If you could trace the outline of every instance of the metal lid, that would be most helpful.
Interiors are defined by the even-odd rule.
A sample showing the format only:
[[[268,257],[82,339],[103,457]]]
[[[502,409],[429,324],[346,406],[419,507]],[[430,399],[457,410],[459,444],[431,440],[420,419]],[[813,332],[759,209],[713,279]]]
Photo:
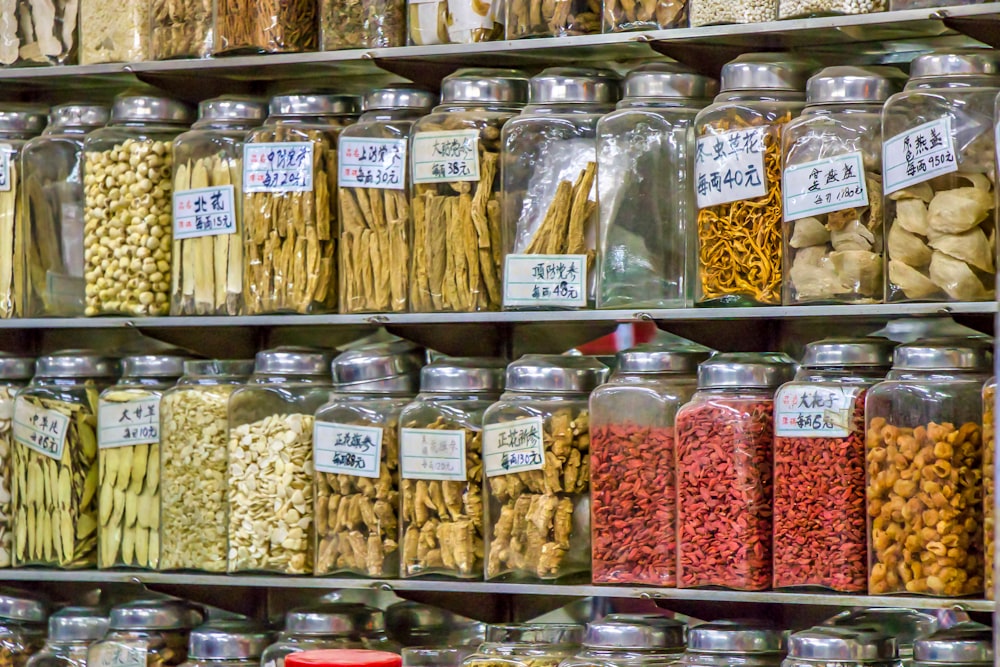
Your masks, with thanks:
[[[441,85],[441,103],[494,103],[521,106],[527,103],[529,88],[529,76],[523,72],[513,69],[491,69],[470,68],[459,70],[443,79]]]
[[[744,388],[776,388],[782,384],[793,379],[796,369],[795,361],[783,353],[773,353],[740,352],[717,354],[698,366],[698,388],[721,388],[725,387]]]
[[[456,636],[482,636],[483,624],[455,614],[439,607],[410,601],[402,601],[390,605],[385,612],[385,622],[389,637],[404,646],[442,646],[455,643]]]
[[[619,78],[613,71],[593,68],[559,67],[550,67],[530,79],[530,103],[535,104],[568,104],[577,103],[612,104],[618,100],[620,83]]]
[[[272,641],[273,637],[272,633],[251,622],[239,620],[220,620],[207,623],[194,629],[191,633],[189,643],[189,659],[226,660],[259,659],[264,650]]]
[[[221,376],[249,377],[254,369],[254,360],[230,359],[223,360],[215,359],[213,360],[184,360],[183,365],[183,375],[188,376],[204,377]]]
[[[22,357],[0,352],[0,379],[5,380],[29,379],[34,375],[35,359],[31,357]]]
[[[372,90],[364,95],[363,107],[365,111],[376,110],[411,109],[418,110],[423,109],[430,110],[437,102],[437,97],[431,92],[422,88],[404,85],[397,85]]]
[[[817,626],[791,635],[788,640],[788,656],[809,660],[855,662],[882,661],[897,658],[896,639],[871,629]]]
[[[978,371],[988,371],[992,365],[991,339],[957,338],[928,338],[900,345],[895,348],[893,359],[893,370]]]
[[[510,391],[583,393],[591,391],[607,379],[610,369],[593,357],[587,356],[541,355],[529,354],[508,365],[506,372],[506,389]]]
[[[721,91],[752,89],[762,89],[796,91],[803,91],[810,73],[816,66],[816,62],[788,53],[746,53],[723,65],[721,73]]]
[[[408,341],[400,340],[390,342],[365,344],[345,351],[333,359],[331,367],[334,380],[338,391],[350,391],[350,387],[342,386],[360,383],[368,383],[408,375],[417,376],[424,361],[423,349]]]
[[[586,635],[583,641],[583,647],[602,649],[684,649],[685,623],[657,614],[611,614],[599,621],[592,622],[587,625]]]
[[[201,615],[188,603],[178,600],[138,600],[114,606],[110,613],[109,630],[142,630],[185,629],[194,627],[201,622]]]
[[[12,104],[0,105],[0,133],[11,133],[40,134],[46,126],[48,110],[46,108],[23,104]]]
[[[97,128],[106,125],[109,119],[110,113],[109,107],[105,105],[86,103],[68,103],[52,107],[49,112],[46,133],[56,133],[65,128],[79,127],[84,128]]]
[[[184,362],[190,358],[186,355],[170,354],[145,354],[141,355],[130,355],[123,358],[122,363],[122,378],[142,378],[146,377],[167,378],[176,378],[182,376],[184,369]]]
[[[718,93],[718,83],[715,79],[691,71],[679,65],[671,63],[651,63],[632,70],[626,75],[624,86],[624,98],[676,98],[709,99]]]
[[[492,624],[487,627],[485,642],[490,643],[545,644],[568,645],[581,645],[587,629],[583,625],[563,623],[516,623],[514,624]]]
[[[869,67],[841,66],[823,68],[808,80],[806,88],[807,96],[807,104],[840,103],[882,102],[903,88],[906,78],[905,74],[897,68],[873,66]]]
[[[92,350],[62,350],[51,354],[38,357],[35,368],[35,377],[48,378],[79,377],[85,378],[90,377],[102,378],[107,377],[114,377],[118,375],[119,363],[117,359],[102,354]]]
[[[669,344],[648,343],[639,345],[617,353],[616,370],[621,372],[632,373],[660,373],[695,374],[700,363],[711,357],[711,351],[703,348],[688,347]]]
[[[746,621],[727,621],[723,620],[699,625],[688,630],[688,651],[704,653],[744,653],[748,654],[767,653],[783,653],[785,649],[785,638],[783,632],[767,625]]]
[[[312,636],[331,635],[371,635],[384,632],[385,628],[384,614],[381,610],[358,603],[328,603],[320,605],[293,609],[285,615],[285,631],[292,634]]]
[[[360,113],[362,99],[360,96],[327,92],[299,92],[279,95],[271,98],[269,105],[269,114],[275,116],[318,116],[355,115]]]
[[[244,121],[260,123],[266,119],[268,106],[266,102],[258,98],[241,96],[224,95],[202,101],[199,105],[199,120]]]
[[[837,367],[890,367],[892,363],[892,356],[895,343],[887,339],[874,337],[860,337],[856,338],[830,338],[808,343],[802,360],[802,366],[812,368]]]
[[[506,362],[498,358],[455,357],[440,359],[421,368],[420,389],[423,392],[487,392],[498,393],[503,391]]]
[[[24,591],[4,588],[0,590],[0,619],[32,623],[45,623],[49,613],[49,601],[43,597]]]
[[[844,627],[876,627],[882,629],[896,639],[901,654],[908,650],[912,652],[912,644],[916,639],[930,635],[937,630],[939,622],[935,614],[907,608],[865,608],[841,612],[822,624],[822,625]]]
[[[194,114],[190,106],[179,100],[147,93],[135,92],[126,92],[115,97],[109,121],[113,124],[129,122],[159,122],[173,124],[189,124],[194,121]]]
[[[969,76],[995,76],[1000,75],[1000,54],[991,49],[959,49],[955,50],[933,52],[919,56],[910,63],[910,81],[922,79],[945,77],[947,78]]]
[[[304,375],[321,377],[329,375],[329,368],[334,352],[304,347],[286,346],[258,352],[255,357],[254,373],[264,375]]]
[[[54,642],[84,642],[95,641],[103,637],[107,630],[109,621],[107,609],[87,606],[69,606],[61,609],[50,616],[48,622],[48,640]]]
[[[994,655],[992,633],[988,626],[972,622],[964,622],[947,629],[940,630],[929,637],[918,639],[914,645],[914,657],[916,661],[932,663],[992,664]]]

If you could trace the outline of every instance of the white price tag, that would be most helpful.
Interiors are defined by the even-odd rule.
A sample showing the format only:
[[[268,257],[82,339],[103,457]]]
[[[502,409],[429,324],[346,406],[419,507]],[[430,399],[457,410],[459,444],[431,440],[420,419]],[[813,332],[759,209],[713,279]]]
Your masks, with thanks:
[[[465,431],[457,430],[403,428],[400,433],[401,469],[401,477],[405,479],[455,481],[467,481],[466,470]]]
[[[587,307],[587,255],[506,255],[503,277],[503,305],[515,307]]]
[[[867,207],[869,202],[861,152],[853,152],[848,154],[786,167],[783,174],[784,217],[787,222],[811,216],[825,214],[856,207]]]
[[[421,132],[412,137],[412,179],[414,183],[425,183],[467,181],[480,181],[478,148],[479,132],[475,130],[455,130],[457,131]]]
[[[338,186],[343,187],[357,187],[402,190],[405,186],[406,139],[390,139],[347,137],[341,137],[339,145],[339,165]]]
[[[699,208],[703,208],[765,196],[767,192],[764,163],[766,126],[742,130],[736,130],[705,136],[698,139],[696,148],[695,165],[697,204]]]
[[[910,186],[938,176],[957,171],[958,166],[954,148],[950,117],[945,117],[928,122],[886,140],[883,145],[883,166],[884,190],[887,195]]]
[[[517,472],[540,470],[544,467],[543,421],[541,417],[532,417],[483,427],[483,459],[485,476],[490,477]]]
[[[855,400],[860,390],[852,387],[814,386],[798,384],[780,388],[775,397],[775,434],[784,437],[809,437],[844,438],[850,435],[855,407]]]
[[[16,398],[12,430],[15,441],[41,454],[58,460],[62,458],[70,418],[62,413],[36,406],[23,398]]]
[[[118,643],[105,643],[93,650],[96,659],[89,660],[92,667],[146,667],[146,648],[138,646],[131,646]]]
[[[314,427],[314,464],[317,471],[334,474],[340,474],[377,479],[380,474],[381,453],[383,430],[379,427],[373,427],[316,421]]]
[[[155,443],[159,442],[159,406],[160,398],[156,396],[131,401],[119,402],[99,400],[98,435],[98,444],[101,449]]]
[[[13,147],[9,144],[0,144],[0,191],[5,192],[10,191],[12,186],[11,169],[11,157],[14,151]]]
[[[245,193],[268,193],[311,192],[313,188],[313,142],[274,142],[272,143],[244,144],[243,180]]]
[[[173,193],[173,239],[178,240],[208,236],[232,234],[236,232],[236,225],[233,184],[213,187],[194,189]]]

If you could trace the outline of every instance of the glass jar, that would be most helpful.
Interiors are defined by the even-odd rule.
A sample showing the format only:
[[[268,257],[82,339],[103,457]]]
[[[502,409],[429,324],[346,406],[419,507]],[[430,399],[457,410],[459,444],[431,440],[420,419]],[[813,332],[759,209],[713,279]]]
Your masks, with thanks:
[[[468,657],[463,663],[463,667],[558,667],[562,661],[570,658],[580,649],[585,633],[585,627],[575,624],[547,623],[534,623],[516,624],[488,625],[485,642],[480,646],[479,652]]]
[[[507,367],[504,395],[483,414],[483,461],[488,493],[485,518],[486,579],[557,579],[590,571],[589,488],[590,477],[587,456],[590,446],[588,395],[607,378],[609,369],[595,358],[554,355],[525,355]]]
[[[616,0],[604,0],[602,11],[602,30],[604,34],[644,30],[655,30],[688,27],[688,0],[658,0],[643,6],[639,3],[623,2]]]
[[[899,659],[895,638],[881,632],[874,628],[851,628],[819,626],[791,634],[788,640],[788,654],[781,667],[902,667],[902,663]]]
[[[685,626],[682,622],[657,614],[609,614],[601,620],[589,622],[581,651],[561,663],[560,667],[664,667],[678,663],[685,650]]]
[[[118,361],[88,350],[68,350],[38,357],[32,382],[15,396],[12,453],[11,513],[13,520],[15,566],[44,565],[70,569],[95,566],[97,561],[98,517],[98,454],[97,431],[99,393],[113,382],[118,372]],[[60,480],[68,478],[70,483],[70,500],[66,503],[55,500],[62,497]]]
[[[996,402],[996,378],[992,377],[984,386],[982,395],[983,415],[983,468],[982,477],[984,489],[983,497],[984,515],[984,564],[985,568],[984,589],[986,599],[993,600],[995,593],[995,501],[995,460]]]
[[[407,143],[413,123],[433,107],[435,97],[428,91],[410,86],[397,86],[370,91],[365,97],[365,112],[357,123],[345,129],[340,136],[337,198],[340,204],[339,275],[340,313],[377,312],[405,312],[408,308],[408,269],[410,262],[412,223],[407,172]]]
[[[108,624],[107,610],[95,607],[69,606],[61,609],[50,616],[48,622],[48,636],[42,649],[30,657],[24,667],[87,667],[87,654],[90,645],[103,637],[106,632]]]
[[[163,60],[177,58],[206,58],[213,54],[213,0],[151,0],[150,16],[151,20],[150,52],[152,60]]]
[[[680,664],[689,667],[780,667],[785,656],[786,646],[784,633],[771,627],[750,622],[722,621],[706,623],[690,628],[688,634],[687,648]]]
[[[140,92],[122,94],[115,98],[108,126],[87,134],[85,141],[84,187],[85,191],[85,273],[86,315],[118,314],[138,316],[165,315],[169,313],[171,274],[172,225],[171,190],[172,141],[192,120],[190,108],[181,101]]]
[[[257,625],[244,620],[215,620],[195,628],[190,634],[188,659],[184,667],[259,667],[261,655],[274,639],[274,634]]]
[[[49,611],[49,603],[44,599],[26,592],[13,589],[0,589],[0,661],[12,667],[24,667],[30,658],[41,650],[45,644],[46,622]]]
[[[389,637],[404,647],[416,647],[438,649],[448,646],[456,647],[464,653],[462,658],[474,652],[485,639],[486,624],[459,615],[438,607],[411,601],[401,601],[388,606],[385,613],[385,621]],[[432,655],[425,655],[425,659],[432,660]],[[429,664],[424,667],[434,667]]]
[[[462,69],[442,79],[441,104],[414,125],[410,142],[413,220],[413,242],[410,269],[410,309],[414,312],[470,312],[500,309],[502,302],[501,180],[499,170],[502,128],[523,106],[528,96],[528,76],[520,71],[497,69]],[[466,279],[460,281],[452,274],[464,266]],[[455,159],[444,159],[441,153],[450,153]]]
[[[318,0],[264,4],[258,3],[247,3],[240,0],[215,0],[213,17],[214,55],[227,54],[250,54],[285,53],[315,51],[319,43],[318,19]]]
[[[337,305],[336,243],[338,206],[336,194],[337,172],[337,140],[342,129],[355,121],[361,99],[351,95],[301,93],[275,96],[270,102],[268,119],[264,126],[250,133],[244,145],[243,221],[245,238],[244,277],[244,314],[260,314],[282,312],[309,313],[334,312]]]
[[[475,646],[457,647],[443,646],[439,647],[429,646],[420,646],[418,647],[404,647],[401,652],[402,662],[402,667],[460,667],[467,658],[475,653]]]
[[[316,527],[317,551],[316,574],[348,573],[372,577],[393,577],[399,573],[399,414],[416,395],[423,351],[406,341],[363,345],[346,351],[333,360],[334,394],[316,412],[315,442],[316,458]]]
[[[14,443],[12,428],[15,409],[15,393],[26,385],[33,375],[35,362],[33,358],[14,356],[0,353],[0,568],[12,567],[13,561],[13,548],[14,516],[11,493],[14,480],[12,476],[12,450]]]
[[[597,304],[598,308],[662,308],[691,306],[694,271],[692,243],[696,211],[691,184],[693,160],[693,119],[717,92],[716,81],[669,64],[653,64],[640,67],[629,73],[625,81],[625,95],[615,111],[604,116],[597,124],[597,188],[599,195],[599,258],[600,264]],[[657,178],[657,174],[670,174],[671,178]]]
[[[1000,58],[991,50],[936,52],[917,57],[910,66],[910,78],[903,92],[890,97],[884,107],[882,118],[886,236],[888,260],[887,301],[969,301],[993,299],[996,250],[991,239],[995,234],[994,135],[992,122],[995,98],[1000,90]]]
[[[401,655],[384,651],[361,649],[327,649],[299,653],[289,657],[288,667],[401,667]]]
[[[773,495],[773,587],[819,586],[841,592],[864,593],[867,589],[867,559],[865,486],[865,397],[869,387],[883,380],[891,364],[893,344],[884,338],[830,338],[808,344],[796,379],[782,386],[775,395],[774,421],[775,425]]]
[[[451,43],[466,44],[498,40],[503,38],[504,31],[498,11],[502,6],[491,3],[482,3],[475,0],[426,0],[417,2],[410,0],[406,2],[409,44],[421,46]]]
[[[84,135],[104,126],[109,118],[109,109],[104,105],[72,103],[54,106],[49,113],[49,122],[42,135],[27,142],[21,152],[24,186],[21,194],[26,241],[23,245],[24,316],[32,318],[50,316],[60,317],[83,316],[85,308],[84,258],[97,251],[84,248]]]
[[[743,24],[768,22],[777,20],[779,2],[775,0],[744,0],[721,2],[716,2],[712,0],[690,0],[689,6],[690,18],[690,27],[725,24]]]
[[[871,388],[866,397],[868,534],[869,538],[869,594],[903,593],[948,597],[982,594],[984,585],[982,479],[982,385],[992,366],[989,349],[960,339],[928,339],[896,347],[892,373],[907,373],[901,378],[892,376]]]
[[[150,0],[126,0],[120,4],[109,5],[105,0],[80,0],[79,6],[80,36],[80,64],[85,65],[120,62],[127,63],[146,61],[150,59]]]
[[[406,17],[406,0],[366,0],[362,2],[354,2],[347,0],[318,0],[320,50],[327,51],[343,49],[362,49],[385,48],[406,46],[407,40]]]
[[[6,3],[0,14],[0,66],[75,65],[77,60],[77,43],[79,39],[78,19],[77,12],[79,5],[75,3],[49,4],[36,4],[26,0]]]
[[[161,427],[160,510],[160,570],[176,569],[225,572],[227,568],[227,512],[229,489],[227,484],[228,404],[232,392],[246,382],[253,369],[253,362],[245,360],[190,360],[184,362],[184,374],[175,386],[164,392],[160,404]]]
[[[265,571],[286,574],[311,574],[313,570],[314,545],[313,506],[313,414],[327,400],[332,387],[330,372],[331,352],[299,347],[282,347],[256,353],[254,372],[247,385],[235,389],[230,396],[228,411],[228,561],[228,572]],[[264,443],[283,442],[280,448],[266,447]],[[261,513],[262,506],[279,510]]]
[[[890,0],[889,9],[892,11],[931,8],[968,5],[973,4],[981,4],[984,0]]]
[[[130,665],[134,667],[177,667],[186,661],[188,652],[188,640],[192,628],[200,623],[201,615],[187,602],[171,599],[133,601],[113,607],[110,612],[107,635],[89,647],[87,662],[92,667],[102,667],[106,665]]]
[[[403,577],[435,574],[464,579],[480,579],[483,572],[482,426],[484,411],[499,398],[503,385],[505,363],[500,359],[446,358],[426,366],[421,370],[420,395],[400,413],[401,527],[401,573]]]
[[[782,268],[781,261],[782,187],[781,178],[781,140],[785,125],[803,108],[805,83],[813,62],[786,53],[752,54],[742,55],[722,67],[721,92],[712,104],[699,112],[695,120],[697,138],[693,185],[695,189],[698,209],[697,227],[699,284],[696,301],[707,305],[776,305],[781,303]]]
[[[881,608],[865,609],[861,608],[841,612],[821,624],[827,626],[854,628],[874,628],[896,639],[899,656],[904,665],[910,665],[913,658],[914,641],[935,633],[940,625],[936,612],[901,608]]]
[[[597,124],[603,114],[610,112],[619,95],[619,79],[612,71],[586,68],[552,67],[531,78],[531,103],[502,128],[502,147],[503,228],[505,256],[504,275],[504,308],[585,307],[594,303],[593,269],[596,256],[598,222],[595,181],[597,158]]]
[[[99,474],[98,495],[99,499],[98,568],[108,568],[119,566],[158,570],[160,550],[160,399],[164,391],[173,386],[181,375],[185,357],[177,354],[130,355],[123,359],[121,379],[100,394],[98,420]]]
[[[173,235],[174,239],[170,315],[241,315],[243,306],[243,227],[242,212],[243,142],[250,131],[260,126],[267,113],[267,105],[255,99],[235,96],[224,96],[200,102],[199,119],[190,130],[178,136],[173,142]]]
[[[671,587],[676,585],[674,445],[674,418],[679,407],[688,401],[695,391],[697,365],[709,357],[708,349],[682,345],[653,343],[641,345],[619,353],[614,373],[608,382],[595,389],[590,396],[591,432],[590,454],[592,579],[593,583],[643,584]]]
[[[788,305],[807,303],[876,303],[884,299],[881,143],[881,108],[885,100],[898,89],[903,73],[893,68],[828,67],[811,77],[807,85],[807,104],[801,116],[786,125],[782,140],[784,208],[783,257],[783,304]]]
[[[727,353],[716,355],[698,366],[698,392],[675,414],[676,450],[678,588],[717,586],[738,590],[765,590],[771,586],[773,399],[775,390],[794,376],[795,362],[782,353]]]
[[[279,634],[277,641],[266,648],[261,657],[261,667],[285,667],[285,659],[289,655],[307,651],[311,652],[328,649],[366,649],[399,652],[398,646],[386,637],[384,615],[381,610],[355,603],[328,603],[315,606],[293,609],[286,614],[284,630]]]
[[[891,0],[873,0],[863,3],[856,3],[849,0],[778,0],[778,19],[818,17],[835,15],[852,15],[885,12],[889,7]]]
[[[926,638],[918,639],[914,645],[914,667],[986,667],[994,664],[993,634],[988,626],[972,622],[963,622],[947,629],[943,629]]]
[[[506,39],[510,40],[523,38],[542,37],[561,37],[594,34],[601,33],[602,5],[601,0],[561,0],[551,3],[532,3],[528,0],[503,0],[501,21],[505,26]]]

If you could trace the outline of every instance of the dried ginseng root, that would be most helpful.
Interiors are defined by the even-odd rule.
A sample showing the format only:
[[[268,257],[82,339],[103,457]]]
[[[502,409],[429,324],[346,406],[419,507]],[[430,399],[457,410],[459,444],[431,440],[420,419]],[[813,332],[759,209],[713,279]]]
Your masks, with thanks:
[[[687,0],[605,0],[603,7],[603,32],[622,32],[636,30],[663,29],[678,27],[687,27]]]
[[[151,15],[151,43],[152,59],[157,60],[187,57],[208,57],[212,51],[212,29],[213,9],[211,0],[152,0],[150,11]]]
[[[593,267],[596,254],[594,248],[588,248],[587,239],[587,229],[594,224],[594,216],[597,209],[597,203],[589,198],[592,190],[596,172],[596,162],[588,162],[585,169],[581,171],[575,183],[568,181],[561,181],[558,185],[541,224],[535,232],[523,254],[570,255],[587,255],[588,274]]]
[[[597,0],[551,0],[543,2],[542,0],[506,0],[506,21],[507,39],[514,39],[528,37],[557,37],[598,33],[601,29],[601,3]]]
[[[409,277],[406,269],[409,265],[410,247],[409,231],[410,207],[405,191],[369,188],[340,188],[338,195],[340,200],[342,225],[340,237],[341,275],[341,310],[346,313],[359,312],[400,312],[406,310]]]

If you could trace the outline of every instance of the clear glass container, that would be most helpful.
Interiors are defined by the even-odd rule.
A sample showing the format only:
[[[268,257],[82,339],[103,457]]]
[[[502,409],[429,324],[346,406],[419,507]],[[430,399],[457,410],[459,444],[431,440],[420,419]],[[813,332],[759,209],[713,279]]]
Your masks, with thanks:
[[[598,225],[595,179],[597,162],[597,124],[603,115],[611,111],[619,96],[619,77],[609,70],[563,67],[552,67],[531,78],[531,103],[503,127],[501,156],[503,243],[506,254],[504,272],[504,309],[560,307],[585,307],[594,303],[595,282],[594,278]],[[556,268],[553,276],[549,268],[536,272],[538,261]],[[545,255],[537,259],[525,255]]]
[[[421,646],[419,647],[403,647],[401,654],[403,667],[460,667],[467,658],[475,653],[476,648],[472,646],[460,647],[443,646],[439,647],[433,646]]]
[[[370,91],[365,97],[365,112],[357,122],[342,132],[339,141],[339,165],[337,199],[340,205],[339,274],[339,305],[341,313],[376,312],[404,312],[408,310],[410,256],[412,243],[412,221],[409,191],[407,142],[414,122],[431,110],[437,97],[423,89],[401,85]]]
[[[822,16],[866,14],[884,12],[890,8],[891,0],[869,0],[863,3],[849,0],[778,0],[778,19],[818,17]]]
[[[0,568],[10,568],[13,563],[13,552],[14,514],[12,502],[12,486],[14,481],[12,476],[13,422],[16,393],[28,383],[34,372],[34,357],[20,357],[0,353]]]
[[[865,397],[869,388],[884,379],[891,364],[893,343],[883,338],[831,338],[807,344],[801,367],[794,380],[782,386],[775,395],[774,420],[775,425],[773,495],[773,588],[816,586],[841,592],[864,593],[867,589],[867,557],[865,487]]]
[[[247,136],[244,148],[243,218],[245,239],[244,274],[244,314],[335,312],[337,305],[337,141],[341,131],[356,120],[361,100],[358,96],[326,93],[294,93],[271,98],[267,123]]]
[[[105,636],[108,625],[108,610],[95,607],[77,606],[69,606],[61,609],[50,616],[48,622],[48,635],[43,648],[28,659],[25,667],[87,667],[87,657],[89,645]]]
[[[590,445],[588,394],[606,380],[609,369],[592,356],[526,355],[507,366],[504,395],[484,415],[483,461],[487,496],[485,522],[486,579],[525,580],[553,580],[590,572],[590,469],[587,455]]]
[[[712,104],[699,112],[695,120],[696,139],[694,185],[698,209],[697,226],[699,282],[695,302],[708,305],[776,305],[781,303],[782,270],[781,263],[781,227],[783,211],[781,173],[781,140],[785,125],[804,108],[806,78],[814,62],[785,53],[744,54],[723,66],[720,93]]]
[[[462,69],[442,79],[441,103],[428,115],[416,122],[411,132],[410,151],[413,161],[420,161],[424,166],[411,170],[413,223],[413,241],[410,268],[410,309],[414,312],[470,312],[500,309],[502,302],[501,180],[499,170],[502,128],[524,106],[528,96],[528,76],[520,71],[497,69]],[[465,268],[465,280],[458,280],[456,271]],[[441,152],[452,153],[458,160],[448,160]]]
[[[597,190],[599,194],[599,262],[597,304],[599,308],[663,308],[691,306],[695,272],[693,240],[697,213],[692,188],[694,149],[693,123],[695,116],[717,92],[716,81],[670,64],[649,64],[629,72],[624,85],[625,96],[615,110],[599,120],[597,127]]]
[[[986,0],[890,0],[889,9],[892,11],[942,7],[957,6],[976,4],[981,4]]]
[[[885,99],[901,88],[902,72],[894,68],[828,67],[811,77],[807,85],[807,104],[801,115],[786,126],[782,137],[784,206],[783,245],[783,304],[788,305],[807,303],[878,303],[884,299],[881,109]]]
[[[887,301],[972,301],[993,299],[996,250],[993,240],[996,232],[995,171],[993,118],[995,98],[1000,90],[1000,58],[991,50],[936,52],[917,57],[910,66],[910,78],[904,90],[888,99],[881,118],[885,157],[884,172],[886,243],[888,262]]]
[[[851,628],[819,626],[791,634],[788,639],[788,654],[781,667],[903,667],[899,657],[895,638],[883,633],[875,628]]]
[[[589,399],[591,428],[590,454],[592,581],[596,583],[641,584],[669,587],[676,585],[674,439],[674,418],[677,411],[695,393],[697,365],[709,357],[710,351],[701,347],[650,343],[619,352],[615,369],[609,381],[593,391]]]
[[[329,51],[342,49],[383,48],[407,46],[407,20],[406,0],[364,0],[357,2],[346,0],[318,0],[320,50]]]
[[[119,314],[137,316],[167,315],[169,311],[172,251],[172,141],[193,120],[190,108],[182,102],[144,92],[127,92],[115,98],[108,126],[86,134],[84,174],[85,208],[84,222],[86,315]]]
[[[562,661],[570,658],[580,649],[585,633],[585,626],[574,624],[550,623],[524,623],[526,624],[490,625],[487,629],[486,640],[480,647],[478,653],[471,655],[462,663],[464,667],[558,667]]]
[[[690,0],[689,5],[690,21],[690,27],[696,27],[708,25],[757,23],[775,21],[778,16],[779,0],[743,0],[720,2],[713,0]]]
[[[253,375],[245,386],[236,388],[230,395],[228,410],[229,437],[227,486],[228,524],[228,572],[263,571],[290,574],[312,574],[314,554],[313,495],[313,416],[317,408],[327,401],[332,387],[330,372],[332,352],[300,347],[281,347],[257,353]],[[278,509],[261,514],[261,506]],[[266,447],[270,443],[282,442],[281,447]]]
[[[400,601],[386,607],[385,620],[388,636],[404,647],[428,648],[432,649],[453,646],[464,652],[463,658],[473,653],[484,640],[487,624],[456,614],[436,606],[410,601]],[[427,660],[433,659],[428,655]]]
[[[411,45],[424,46],[450,43],[467,44],[498,40],[504,37],[504,29],[499,14],[503,7],[493,3],[483,3],[476,0],[406,0],[408,39]]]
[[[173,142],[173,242],[170,314],[175,316],[188,315],[241,315],[243,307],[243,226],[242,213],[243,143],[249,132],[260,126],[267,114],[267,106],[253,97],[224,96],[202,101],[199,106],[199,119],[190,130],[178,136]]]
[[[914,656],[913,667],[987,667],[994,664],[993,634],[990,627],[972,622],[963,622],[946,629],[942,629],[928,637],[917,640],[914,645]]]
[[[151,0],[150,15],[150,60],[163,60],[175,58],[205,58],[212,54],[214,40],[213,31],[213,0]]]
[[[93,667],[102,667],[108,665],[126,665],[134,667],[177,667],[187,660],[189,636],[192,628],[201,623],[202,615],[186,602],[170,599],[132,601],[113,607],[110,612],[107,635],[89,647],[87,662]]]
[[[0,12],[0,66],[75,65],[77,60],[79,35],[78,22],[78,4],[68,2],[60,4],[33,3],[28,0],[18,0],[14,2],[8,2]]]
[[[656,0],[645,4],[628,2],[622,2],[618,0],[604,0],[602,11],[602,33],[614,33],[645,30],[655,30],[688,27],[688,0]]]
[[[228,499],[229,495],[227,450],[228,440],[228,402],[233,391],[246,382],[253,369],[253,362],[248,360],[190,360],[184,362],[184,373],[175,387],[164,391],[160,404],[161,429],[160,508],[160,570],[175,569],[223,572],[227,570]]]
[[[319,43],[318,16],[319,0],[300,0],[296,2],[269,3],[249,2],[242,0],[214,0],[213,25],[214,55],[227,54],[256,54],[305,52],[317,50]]]
[[[46,628],[46,621],[49,611],[49,604],[44,598],[22,591],[11,589],[2,589],[0,593],[0,662],[13,667],[24,667],[30,658],[41,650],[45,644]]]
[[[928,339],[898,346],[894,354],[893,373],[907,373],[900,378],[893,376],[871,388],[866,398],[867,443],[866,447],[869,554],[869,595],[900,593],[948,597],[982,594],[984,585],[982,479],[982,385],[992,366],[989,349],[961,339]]]
[[[253,623],[243,620],[215,620],[195,628],[190,634],[188,657],[183,667],[259,667],[262,653],[276,639],[273,633]]]
[[[559,0],[549,3],[534,3],[529,0],[503,0],[500,10],[504,13],[499,19],[505,26],[506,39],[510,40],[523,38],[544,37],[561,37],[594,34],[600,33],[602,28],[602,2],[598,0]]]
[[[99,471],[98,497],[99,501],[98,568],[121,566],[156,570],[159,564],[160,510],[160,399],[164,391],[173,386],[182,374],[185,356],[177,354],[127,355],[122,362],[123,373],[120,380],[100,393],[98,423]]]
[[[100,392],[115,381],[118,371],[118,361],[93,351],[67,350],[39,357],[36,361],[35,374],[30,384],[18,392],[15,398],[12,455],[11,511],[13,520],[15,566],[40,565],[72,569],[96,566],[98,533],[98,401]],[[70,487],[69,503],[61,503],[63,481],[68,478]]]
[[[483,562],[482,429],[484,413],[499,397],[503,389],[505,363],[501,359],[445,358],[424,367],[421,372],[420,395],[400,413],[401,523],[401,576],[406,577],[433,574],[465,579],[480,579],[483,573]]]
[[[150,60],[150,0],[126,0],[121,3],[110,4],[104,0],[79,0],[80,65],[85,65],[105,63],[129,63]]]
[[[738,590],[765,590],[771,586],[772,494],[773,394],[778,387],[793,378],[796,363],[784,354],[772,353],[719,353],[698,366],[698,392],[675,414],[676,450],[678,588],[717,586]]]
[[[935,611],[923,611],[905,608],[861,608],[840,612],[821,624],[825,626],[831,626],[853,628],[874,628],[896,639],[899,656],[904,665],[910,665],[913,659],[914,641],[934,634],[939,629],[939,620]]]
[[[277,641],[264,650],[260,663],[261,667],[285,667],[285,658],[294,653],[332,649],[363,649],[399,652],[398,645],[386,637],[384,615],[381,610],[355,603],[328,603],[320,605],[293,609],[286,614],[284,630],[279,634]]]
[[[772,627],[751,622],[722,621],[706,623],[690,628],[688,632],[687,648],[680,664],[689,667],[780,667],[785,656],[786,648],[785,633]]]
[[[27,142],[22,149],[23,186],[21,193],[26,241],[23,245],[24,317],[58,317],[83,316],[85,309],[84,261],[98,250],[84,247],[84,135],[106,125],[110,110],[104,105],[70,103],[53,107],[49,113],[49,122],[42,135]]]
[[[405,341],[364,345],[348,350],[333,360],[334,391],[329,400],[316,411],[316,520],[317,558],[315,574],[349,573],[369,577],[391,577],[399,574],[399,417],[402,410],[416,396],[424,351]]]
[[[664,667],[677,664],[685,651],[685,626],[682,622],[657,614],[609,614],[600,620],[589,622],[581,651],[561,663],[560,667]]]
[[[983,496],[984,518],[984,565],[985,569],[984,586],[985,598],[991,600],[995,597],[995,505],[996,501],[995,488],[995,467],[996,455],[995,451],[996,413],[996,378],[992,377],[984,386],[982,395],[983,417],[982,431],[983,447],[983,472],[982,476],[984,491]]]

